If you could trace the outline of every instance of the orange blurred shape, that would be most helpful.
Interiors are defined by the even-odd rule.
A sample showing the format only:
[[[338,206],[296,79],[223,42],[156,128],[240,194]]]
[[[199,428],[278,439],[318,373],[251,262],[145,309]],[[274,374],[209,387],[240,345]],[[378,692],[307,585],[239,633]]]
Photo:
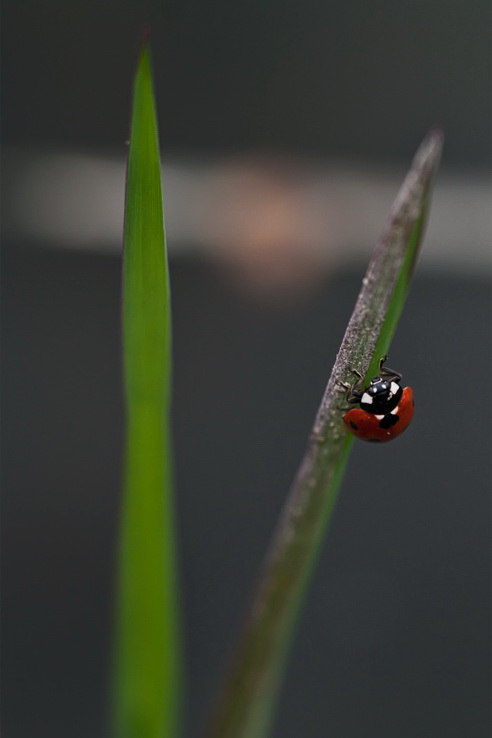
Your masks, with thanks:
[[[213,234],[213,250],[236,280],[246,288],[261,294],[275,295],[304,292],[319,281],[330,267],[329,255],[333,245],[333,233],[321,231],[321,222],[326,227],[328,203],[324,203],[324,218],[320,219],[318,208],[320,204],[316,191],[316,175],[288,162],[237,160],[228,163],[216,171],[213,181],[210,204],[208,227]]]

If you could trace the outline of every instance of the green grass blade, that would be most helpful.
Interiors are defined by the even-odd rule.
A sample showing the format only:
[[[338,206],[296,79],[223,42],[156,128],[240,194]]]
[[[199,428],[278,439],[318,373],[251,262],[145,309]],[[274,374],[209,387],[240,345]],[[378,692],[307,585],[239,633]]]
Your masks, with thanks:
[[[123,277],[123,350],[126,404],[126,445],[123,502],[120,537],[118,590],[117,595],[114,691],[114,733],[116,738],[175,738],[178,728],[181,682],[180,643],[172,485],[171,442],[169,424],[171,368],[171,331],[169,282],[163,216],[159,148],[149,49],[145,44],[140,54],[135,80],[126,190]]]
[[[352,381],[351,368],[357,368],[364,375],[377,376],[379,358],[387,353],[406,297],[417,258],[429,202],[433,177],[438,166],[442,144],[442,133],[433,130],[423,143],[397,197],[381,240],[371,260],[316,418],[305,455],[277,526],[218,705],[206,733],[209,738],[264,738],[268,733],[299,611],[334,506],[353,439],[344,427],[339,407],[344,398],[339,391],[339,381]],[[324,733],[329,738],[330,733],[328,725]]]

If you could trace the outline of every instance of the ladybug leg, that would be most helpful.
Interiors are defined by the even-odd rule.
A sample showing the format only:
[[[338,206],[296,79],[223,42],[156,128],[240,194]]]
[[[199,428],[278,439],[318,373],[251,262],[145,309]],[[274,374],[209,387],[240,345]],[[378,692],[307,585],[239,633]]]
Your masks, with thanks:
[[[346,397],[346,401],[347,403],[355,404],[360,402],[360,397],[352,396],[350,397]],[[347,411],[353,408],[349,405],[350,406],[341,407],[337,408],[341,411]],[[348,390],[347,393],[348,395]]]
[[[349,383],[341,381],[338,382],[339,385],[338,390],[341,391],[347,392],[352,389],[352,387]]]
[[[362,383],[363,385],[364,376],[356,368],[351,368],[351,373],[355,375],[356,379],[352,385],[347,382],[341,381],[338,382],[340,391],[345,391],[346,398],[346,402],[350,404],[359,404],[363,394]],[[342,410],[347,410],[352,409],[349,407],[346,407],[338,409]]]
[[[387,355],[386,357],[381,358],[379,363],[380,371],[381,376],[390,377],[397,380],[397,381],[401,381],[402,377],[402,374],[393,370],[388,367],[383,366],[387,359]]]
[[[352,388],[350,384],[339,380],[337,390],[341,392],[345,392],[346,397]],[[347,407],[344,407],[338,406],[338,410],[341,411],[347,411],[351,408]]]
[[[337,389],[346,393],[348,401],[357,402],[360,397],[362,396],[362,392],[361,392],[354,387],[358,382],[353,385],[343,381],[339,381],[338,384],[339,385]],[[351,397],[355,397],[356,399],[349,400],[349,396]]]
[[[354,385],[351,385],[347,382],[339,381],[339,391],[345,392],[345,398],[347,403],[352,404],[359,403],[361,397],[363,393],[355,389]],[[352,409],[349,407],[339,407],[339,410],[347,410]]]
[[[359,371],[352,367],[351,371],[357,378],[356,380],[351,386],[346,383],[340,383],[348,390],[350,387],[351,394],[359,399],[355,400],[352,400],[352,402],[358,402],[359,400],[363,393],[359,388],[361,387],[364,379],[364,375],[362,375]]]
[[[381,372],[380,371],[381,377],[395,379],[393,380],[399,381],[398,382],[402,380],[402,374],[388,368],[383,368]]]
[[[351,372],[351,373],[355,375],[357,378],[353,385],[354,390],[357,385],[361,385],[364,379],[364,375],[362,375],[359,371],[352,367]]]

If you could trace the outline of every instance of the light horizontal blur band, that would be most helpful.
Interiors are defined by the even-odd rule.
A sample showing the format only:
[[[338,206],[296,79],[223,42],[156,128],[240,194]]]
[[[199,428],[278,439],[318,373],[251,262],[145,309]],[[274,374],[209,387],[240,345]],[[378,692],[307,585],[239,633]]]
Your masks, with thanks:
[[[174,157],[163,165],[164,207],[169,248],[174,254],[197,252],[228,261],[249,260],[260,267],[284,253],[300,262],[307,259],[318,269],[368,256],[378,238],[405,168],[374,169],[361,165],[323,162],[275,156],[236,155],[232,157],[205,160]],[[4,234],[11,240],[26,240],[61,248],[115,251],[121,248],[125,178],[125,157],[118,158],[70,153],[46,153],[7,151],[4,155],[4,184]],[[421,267],[480,274],[489,267],[491,226],[490,211],[491,194],[490,179],[485,172],[451,174],[444,171],[437,180]]]

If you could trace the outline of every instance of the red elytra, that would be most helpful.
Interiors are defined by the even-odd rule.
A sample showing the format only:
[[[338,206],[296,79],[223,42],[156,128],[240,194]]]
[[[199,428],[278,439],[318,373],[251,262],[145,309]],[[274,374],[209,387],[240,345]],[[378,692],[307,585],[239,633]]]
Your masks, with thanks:
[[[396,407],[390,413],[383,415],[377,415],[360,408],[351,409],[344,415],[343,420],[349,431],[359,439],[371,442],[387,442],[400,435],[409,426],[414,414],[414,408],[413,391],[411,387],[405,387],[403,391],[401,398]]]

